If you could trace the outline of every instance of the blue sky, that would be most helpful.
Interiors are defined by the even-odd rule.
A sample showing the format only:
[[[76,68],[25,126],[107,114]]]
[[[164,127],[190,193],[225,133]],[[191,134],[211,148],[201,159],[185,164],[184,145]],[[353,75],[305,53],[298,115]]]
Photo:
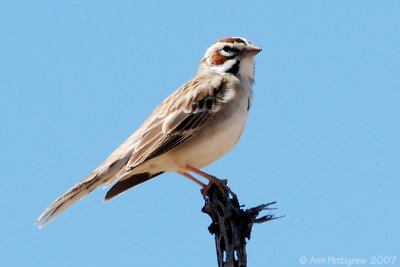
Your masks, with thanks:
[[[44,208],[98,165],[139,126],[156,105],[194,75],[206,48],[219,39],[229,36],[243,36],[264,49],[256,58],[255,99],[245,132],[238,146],[224,158],[204,170],[226,179],[246,207],[277,200],[275,214],[285,218],[254,227],[252,238],[248,244],[248,266],[300,266],[299,257],[329,257],[366,258],[368,263],[373,256],[399,256],[400,220],[398,213],[400,181],[400,34],[400,1],[390,1],[228,1],[166,2],[144,1],[3,1],[0,5],[0,130],[2,172],[0,266],[142,266],[217,266],[213,238],[208,232],[209,218],[200,212],[203,202],[198,186],[176,174],[167,174],[135,188],[106,204],[102,200],[106,190],[97,190],[59,217],[41,231],[32,223]]]

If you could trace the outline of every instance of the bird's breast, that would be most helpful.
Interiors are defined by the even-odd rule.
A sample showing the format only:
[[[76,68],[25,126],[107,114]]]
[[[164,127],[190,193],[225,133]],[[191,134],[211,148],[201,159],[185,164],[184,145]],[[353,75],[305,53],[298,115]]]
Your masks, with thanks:
[[[180,145],[166,153],[142,165],[142,167],[155,173],[161,171],[186,172],[186,166],[190,165],[197,168],[202,168],[212,163],[222,157],[236,145],[243,131],[248,115],[248,110],[252,95],[251,86],[247,88],[237,87],[230,90],[230,95],[224,97],[229,97],[230,100],[224,103],[218,111],[210,116],[201,129],[193,133],[191,137]]]
[[[221,157],[231,150],[237,143],[243,131],[247,119],[248,109],[248,99],[244,99],[236,106],[229,107],[220,117],[216,116],[213,124],[199,132],[186,143],[172,152],[176,165],[180,167],[184,167],[188,164],[197,168],[201,168],[207,166]]]

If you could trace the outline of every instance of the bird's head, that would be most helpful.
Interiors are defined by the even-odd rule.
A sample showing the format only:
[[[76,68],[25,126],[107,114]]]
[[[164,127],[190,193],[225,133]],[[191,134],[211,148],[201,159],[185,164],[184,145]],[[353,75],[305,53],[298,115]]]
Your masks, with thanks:
[[[240,37],[228,37],[230,38],[225,38],[218,41],[208,48],[200,64],[199,73],[221,73],[219,74],[230,73],[236,75],[240,78],[248,78],[253,80],[254,76],[254,62],[253,57],[261,51],[262,49],[255,46],[247,39]]]

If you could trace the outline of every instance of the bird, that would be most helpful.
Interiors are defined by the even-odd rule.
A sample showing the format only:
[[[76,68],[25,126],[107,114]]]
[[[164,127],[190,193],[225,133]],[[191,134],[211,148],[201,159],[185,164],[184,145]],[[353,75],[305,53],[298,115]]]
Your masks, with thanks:
[[[108,157],[103,163],[77,184],[53,202],[35,221],[41,229],[69,207],[100,186],[107,188],[111,186],[103,199],[107,201],[127,190],[166,172],[177,172],[204,188],[205,184],[196,178],[193,174],[212,180],[216,178],[200,169],[219,159],[234,147],[242,134],[252,102],[255,67],[254,56],[262,50],[243,37],[228,37],[217,41],[207,49],[204,56],[201,60],[197,74],[163,101],[150,115],[139,128]]]

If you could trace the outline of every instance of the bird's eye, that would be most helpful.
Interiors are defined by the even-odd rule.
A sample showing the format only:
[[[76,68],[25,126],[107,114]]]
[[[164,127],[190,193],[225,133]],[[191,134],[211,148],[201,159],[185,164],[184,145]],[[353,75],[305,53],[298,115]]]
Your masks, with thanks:
[[[228,52],[232,51],[232,48],[229,46],[224,46],[222,49],[223,51]]]

